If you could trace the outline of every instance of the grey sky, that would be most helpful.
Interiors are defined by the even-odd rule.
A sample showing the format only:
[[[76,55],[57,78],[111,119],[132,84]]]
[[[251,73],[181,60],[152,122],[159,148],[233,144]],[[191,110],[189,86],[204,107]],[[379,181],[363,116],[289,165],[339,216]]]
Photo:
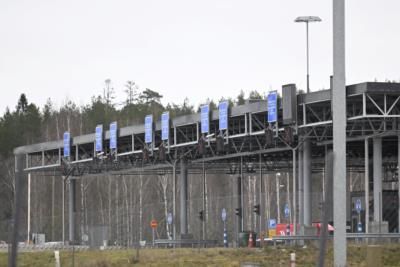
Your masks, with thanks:
[[[50,97],[59,107],[67,98],[81,104],[89,103],[91,96],[101,94],[105,78],[110,78],[113,82],[119,103],[124,99],[123,85],[128,80],[135,80],[142,89],[150,88],[164,94],[164,102],[182,102],[187,96],[191,103],[198,104],[209,97],[218,100],[223,96],[237,96],[241,88],[246,91],[256,89],[262,92],[280,88],[284,83],[295,83],[301,88],[305,88],[305,25],[293,23],[294,18],[301,15],[319,15],[323,22],[310,25],[311,63],[311,89],[316,90],[328,87],[332,68],[332,33],[331,0],[247,0],[204,0],[200,1],[180,0],[133,0],[129,1],[71,0],[67,1],[43,0],[32,1],[6,0],[0,3],[0,82],[2,95],[0,114],[4,112],[6,106],[14,107],[20,94],[25,91],[29,100],[41,105]],[[347,65],[347,84],[375,80],[400,80],[400,15],[400,0],[348,0],[346,5]]]

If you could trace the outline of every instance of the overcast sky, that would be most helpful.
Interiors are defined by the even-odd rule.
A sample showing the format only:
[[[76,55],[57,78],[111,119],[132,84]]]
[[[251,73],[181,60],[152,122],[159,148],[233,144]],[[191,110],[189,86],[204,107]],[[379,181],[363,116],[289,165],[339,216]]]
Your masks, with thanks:
[[[200,0],[129,0],[125,1],[75,0],[62,1],[52,0],[5,0],[0,2],[0,81],[1,91],[0,114],[8,107],[14,108],[21,93],[26,93],[29,101],[43,105],[49,97],[59,106],[69,98],[79,104],[89,103],[91,96],[101,94],[105,79],[110,78],[117,93],[117,101],[122,102],[125,97],[123,86],[128,79],[139,83],[140,89],[149,88],[159,92],[164,96],[164,103],[171,102],[180,103],[187,97],[196,105],[210,97],[217,100],[224,96],[236,97],[241,89],[247,91],[256,89],[263,93],[273,89],[280,89],[283,84],[296,83],[299,88],[305,88],[305,24],[293,23],[296,16],[313,15],[321,16],[323,22],[310,25],[311,77],[311,91],[329,87],[329,77],[332,71],[332,0]],[[346,0],[346,22],[347,84],[375,80],[400,80],[400,0]]]

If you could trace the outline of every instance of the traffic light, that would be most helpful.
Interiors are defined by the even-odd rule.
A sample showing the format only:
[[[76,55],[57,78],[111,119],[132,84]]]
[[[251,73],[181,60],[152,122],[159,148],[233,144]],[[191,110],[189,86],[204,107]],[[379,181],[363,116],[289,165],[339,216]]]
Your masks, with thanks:
[[[290,145],[294,142],[293,137],[293,129],[290,127],[285,127],[284,130],[284,139],[286,143]]]
[[[258,205],[254,205],[253,208],[253,212],[254,212],[258,215],[260,215],[260,204],[256,204]]]
[[[202,209],[199,213],[199,219],[202,221],[204,221],[204,212]]]
[[[268,147],[272,147],[274,145],[273,140],[273,133],[272,129],[268,128],[265,129],[265,134],[266,146]]]
[[[200,156],[201,154],[201,156],[205,154],[206,150],[205,145],[205,140],[204,136],[201,136],[198,141],[198,152]]]
[[[150,158],[149,151],[147,147],[147,146],[143,148],[143,162],[145,163],[149,162]]]
[[[242,214],[242,209],[241,208],[237,208],[235,209],[235,213],[237,216],[241,216]]]
[[[224,139],[222,135],[223,134],[219,134],[216,139],[216,149],[218,154],[222,154],[224,150]]]
[[[166,159],[166,153],[164,143],[161,143],[160,147],[159,145],[159,151],[158,149],[159,155],[159,160],[161,161],[165,161]]]

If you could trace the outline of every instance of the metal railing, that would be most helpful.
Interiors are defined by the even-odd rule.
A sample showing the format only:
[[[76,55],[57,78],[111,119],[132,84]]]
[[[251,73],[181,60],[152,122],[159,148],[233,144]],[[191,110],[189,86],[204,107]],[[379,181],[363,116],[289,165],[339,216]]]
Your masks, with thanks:
[[[154,244],[159,247],[161,245],[167,246],[186,245],[190,245],[193,247],[196,245],[212,246],[216,246],[218,243],[218,241],[216,240],[204,240],[186,239],[176,240],[162,239],[158,239],[154,241]]]

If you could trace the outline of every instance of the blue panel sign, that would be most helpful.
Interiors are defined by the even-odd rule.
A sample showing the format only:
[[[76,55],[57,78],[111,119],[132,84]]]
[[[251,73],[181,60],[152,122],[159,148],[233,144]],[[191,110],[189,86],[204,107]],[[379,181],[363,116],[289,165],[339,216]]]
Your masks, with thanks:
[[[163,112],[161,118],[161,132],[162,130],[161,136],[163,141],[165,141],[169,139],[169,112]]]
[[[103,148],[103,126],[101,125],[97,125],[95,131],[95,146],[96,152],[102,152]]]
[[[276,229],[276,219],[270,219],[269,222],[269,227],[267,228],[272,229]]]
[[[229,104],[228,101],[222,101],[224,102],[220,102],[219,107],[219,129],[222,130],[227,130],[228,128],[228,108]]]
[[[110,149],[117,149],[117,122],[112,122],[110,125]]]
[[[63,136],[63,144],[64,150],[63,148],[64,154],[63,152],[65,158],[66,157],[70,157],[70,134],[69,132],[65,132]]]
[[[151,115],[147,115],[145,118],[145,143],[152,143],[153,131],[153,116]]]
[[[267,98],[267,105],[268,119],[267,117],[269,123],[273,122],[277,122],[277,92],[275,91],[271,91],[273,92],[270,92]]]
[[[173,221],[172,214],[173,213],[168,213],[167,218],[167,222],[170,226],[172,223],[172,219]]]
[[[204,105],[202,106],[201,107],[201,133],[209,133],[209,105]]]

